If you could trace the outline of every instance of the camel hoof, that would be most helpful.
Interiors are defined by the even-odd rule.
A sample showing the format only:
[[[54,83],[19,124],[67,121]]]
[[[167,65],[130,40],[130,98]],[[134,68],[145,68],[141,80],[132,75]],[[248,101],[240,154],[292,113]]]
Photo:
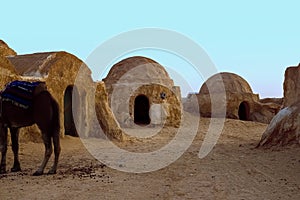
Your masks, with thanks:
[[[17,172],[21,171],[21,169],[18,165],[18,167],[15,167],[11,168],[11,172]]]
[[[33,172],[33,176],[39,176],[43,175],[43,172],[37,171],[34,173]]]
[[[6,174],[8,172],[4,169],[0,169],[0,174]]]

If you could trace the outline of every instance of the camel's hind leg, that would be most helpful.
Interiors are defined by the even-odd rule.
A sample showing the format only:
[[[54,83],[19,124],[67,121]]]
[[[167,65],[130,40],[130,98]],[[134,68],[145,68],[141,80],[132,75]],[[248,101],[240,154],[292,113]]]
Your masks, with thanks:
[[[34,98],[33,113],[34,119],[36,123],[41,131],[42,135],[42,137],[45,147],[45,153],[44,158],[41,165],[33,175],[35,176],[42,175],[50,157],[51,157],[52,151],[52,140],[51,142],[52,133],[51,129],[52,129],[51,125],[51,121],[53,113],[51,105],[51,97],[49,93],[47,92],[42,92]]]
[[[47,174],[55,174],[57,168],[60,151],[60,128],[59,111],[59,107],[56,101],[54,100],[49,92],[42,92],[35,98],[35,102],[40,102],[35,104],[34,105],[34,118],[36,123],[40,129],[42,133],[43,140],[45,145],[45,154],[44,159],[41,165],[37,171],[32,175],[42,175],[44,171],[46,165],[52,153],[52,139],[54,147],[55,154],[55,158],[54,163],[52,167]]]
[[[51,136],[47,133],[42,131],[42,135],[45,147],[45,153],[44,158],[41,165],[38,169],[33,175],[33,176],[37,176],[42,175],[52,153],[52,151]]]
[[[48,174],[56,174],[56,172],[58,164],[59,157],[61,149],[60,144],[60,139],[59,132],[57,133],[55,133],[53,137],[54,153],[55,157],[54,159],[54,163],[50,170],[49,170]]]

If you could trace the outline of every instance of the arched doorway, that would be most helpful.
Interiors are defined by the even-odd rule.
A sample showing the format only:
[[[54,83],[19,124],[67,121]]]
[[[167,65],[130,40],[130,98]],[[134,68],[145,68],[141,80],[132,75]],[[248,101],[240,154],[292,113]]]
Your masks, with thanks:
[[[140,95],[136,97],[134,103],[134,120],[135,124],[142,125],[146,125],[150,124],[150,119],[149,112],[150,106],[149,99],[144,95]]]
[[[239,114],[239,119],[242,120],[247,121],[249,120],[250,110],[249,104],[245,101],[244,101],[239,105],[238,116]]]
[[[72,108],[73,104],[72,99],[73,91],[74,87],[70,85],[66,88],[64,96],[64,121],[65,135],[75,136],[78,137],[78,134],[75,126],[73,114]]]

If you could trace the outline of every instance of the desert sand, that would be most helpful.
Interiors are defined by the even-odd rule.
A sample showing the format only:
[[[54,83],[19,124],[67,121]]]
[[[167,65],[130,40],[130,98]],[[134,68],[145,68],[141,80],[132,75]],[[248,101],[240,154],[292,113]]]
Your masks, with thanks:
[[[62,150],[57,175],[46,175],[35,177],[31,175],[39,165],[43,156],[44,148],[42,143],[24,142],[20,143],[20,157],[22,172],[0,175],[0,199],[103,199],[237,199],[300,199],[300,146],[279,147],[270,149],[255,149],[267,125],[260,123],[226,119],[222,134],[213,150],[203,159],[198,158],[198,154],[210,120],[206,118],[201,118],[198,133],[190,147],[180,158],[170,165],[157,171],[146,173],[132,173],[122,172],[108,167],[97,160],[86,150],[80,138],[67,136],[61,140]],[[173,136],[174,128],[165,128],[163,133],[153,139],[123,142],[117,145],[123,148],[133,151],[151,151],[165,145]],[[9,148],[8,155],[7,168],[12,167],[12,153]],[[197,116],[186,114],[190,120],[197,120]],[[52,163],[48,163],[48,170]]]

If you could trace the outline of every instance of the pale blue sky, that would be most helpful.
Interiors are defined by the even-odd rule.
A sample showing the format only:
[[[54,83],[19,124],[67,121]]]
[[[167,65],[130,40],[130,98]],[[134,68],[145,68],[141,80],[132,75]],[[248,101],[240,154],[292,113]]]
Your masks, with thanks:
[[[95,48],[105,41],[118,34],[135,29],[147,27],[154,27],[173,30],[187,36],[203,48],[215,64],[219,71],[229,71],[239,74],[248,81],[255,93],[259,93],[261,97],[282,97],[282,84],[286,67],[300,63],[300,41],[299,10],[300,4],[296,1],[282,1],[278,3],[274,1],[260,1],[256,0],[248,1],[171,1],[167,0],[137,1],[82,1],[78,2],[69,0],[65,1],[54,0],[45,2],[36,0],[18,1],[12,0],[1,2],[0,22],[0,38],[7,42],[18,54],[22,54],[38,52],[63,50],[76,55],[84,61]],[[178,72],[184,64],[178,64],[176,60],[165,59],[156,52],[153,58],[165,66],[176,65]],[[192,88],[197,91],[204,80],[192,80]]]

